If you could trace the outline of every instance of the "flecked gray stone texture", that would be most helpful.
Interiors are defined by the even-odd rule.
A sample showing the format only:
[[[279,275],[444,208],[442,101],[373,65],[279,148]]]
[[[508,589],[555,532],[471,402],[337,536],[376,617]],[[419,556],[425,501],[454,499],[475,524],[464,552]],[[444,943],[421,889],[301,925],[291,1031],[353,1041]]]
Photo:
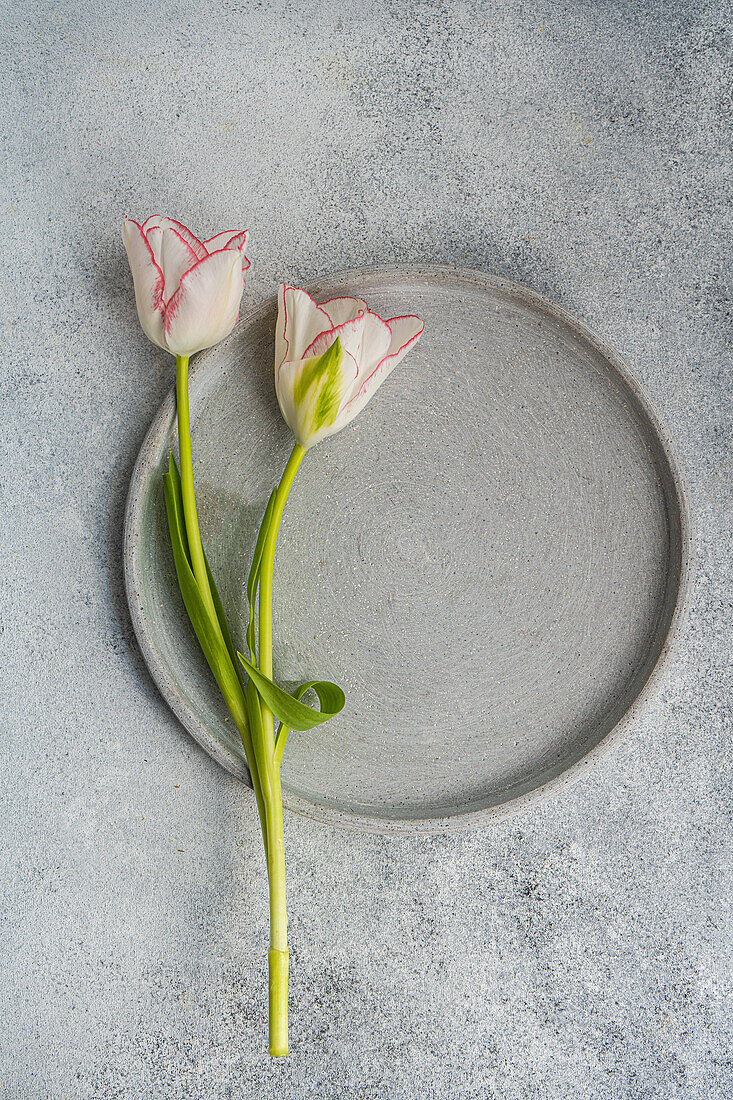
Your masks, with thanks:
[[[726,292],[729,5],[709,2],[374,2],[370,3],[6,2],[2,4],[2,504],[2,884],[0,1094],[4,1100],[150,1098],[503,1098],[694,1100],[733,1096],[731,1001],[731,510],[729,316]],[[617,753],[563,797],[498,826],[466,835],[391,839],[348,833],[291,816],[286,821],[292,949],[290,1060],[270,1062],[265,1044],[266,903],[258,827],[250,792],[216,766],[178,725],[151,684],[131,630],[121,577],[121,518],[132,465],[150,419],[172,382],[172,362],[139,332],[120,234],[121,217],[176,214],[204,233],[244,224],[252,229],[248,303],[268,297],[280,277],[296,282],[372,262],[433,261],[465,264],[527,283],[585,319],[624,354],[675,437],[692,493],[698,561],[690,614],[675,664],[655,702]]]

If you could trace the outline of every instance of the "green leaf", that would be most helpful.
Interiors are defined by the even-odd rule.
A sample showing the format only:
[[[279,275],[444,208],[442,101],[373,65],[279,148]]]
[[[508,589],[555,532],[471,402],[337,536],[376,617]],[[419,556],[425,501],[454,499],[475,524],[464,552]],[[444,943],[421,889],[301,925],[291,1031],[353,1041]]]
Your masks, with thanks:
[[[247,596],[249,603],[249,621],[246,633],[246,638],[251,661],[256,664],[255,632],[255,606],[263,551],[274,507],[274,503],[277,490],[274,489],[269,499],[258,535],[247,584]]]
[[[242,655],[237,653],[240,661],[254,683],[262,699],[272,712],[286,727],[300,731],[308,730],[329,720],[338,714],[345,707],[346,697],[341,687],[329,681],[312,681],[302,685],[297,690],[297,698],[280,688]],[[318,697],[321,710],[316,710],[300,702],[300,698],[308,689],[313,689]]]
[[[168,473],[163,476],[166,507],[175,566],[182,597],[196,635],[211,669],[230,708],[240,709],[243,695],[242,686],[231,658],[219,622],[213,620],[203,601],[187,555],[187,542],[180,498],[176,490],[176,474]]]
[[[204,558],[209,584],[218,621],[227,650],[233,666],[236,671],[237,665],[236,654],[221,600],[204,550]],[[175,498],[177,514],[181,517],[180,530],[180,536],[187,562],[191,565],[185,522],[183,518],[183,503],[180,474],[172,452],[169,457],[169,473]]]
[[[219,624],[226,647],[231,661],[234,668],[237,669],[236,652],[227,623],[223,607],[209,564],[208,559],[204,550],[204,560],[211,593]]]
[[[170,478],[172,488],[175,495],[176,504],[178,513],[181,518],[180,531],[180,537],[186,559],[191,566],[191,561],[190,552],[185,524],[181,483],[180,474],[173,452],[169,452],[169,457],[168,474]],[[164,474],[164,488],[166,483]]]
[[[261,701],[253,682],[249,680],[246,686],[245,693],[245,702],[251,737],[255,759],[265,801],[269,801],[271,797],[271,772],[268,766],[264,737],[261,710]],[[265,821],[265,835],[267,830]]]
[[[215,620],[203,600],[189,560],[189,550],[184,518],[180,476],[172,454],[169,461],[169,472],[163,476],[166,509],[176,572],[183,601],[197,638],[241,736],[246,758],[254,789],[264,840],[267,847],[267,827],[262,788],[248,722],[245,695],[235,658],[236,654],[230,636],[223,610],[209,566],[204,555],[216,616]]]
[[[276,735],[275,744],[274,758],[277,765],[281,765],[290,729],[284,722],[281,722]],[[312,682],[305,682],[297,687],[292,693],[293,698],[300,701],[305,693],[313,686]]]

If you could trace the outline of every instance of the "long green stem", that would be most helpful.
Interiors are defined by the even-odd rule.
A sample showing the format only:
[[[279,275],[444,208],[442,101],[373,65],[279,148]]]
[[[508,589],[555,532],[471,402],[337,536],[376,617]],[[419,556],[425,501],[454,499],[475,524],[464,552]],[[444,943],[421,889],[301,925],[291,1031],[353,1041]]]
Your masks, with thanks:
[[[245,695],[237,670],[230,666],[230,657],[219,654],[210,663],[243,742],[259,810],[267,862],[270,902],[269,995],[269,1049],[272,1056],[285,1056],[288,1052],[288,956],[282,796],[280,773],[281,754],[275,755],[274,720],[272,712],[260,698],[251,683]],[[181,495],[191,566],[203,604],[211,625],[219,634],[222,648],[227,648],[212,592],[199,527],[195,501],[188,392],[188,357],[178,356],[176,362],[176,388],[178,423]],[[272,598],[274,555],[281,520],[292,482],[306,452],[296,443],[274,497],[272,514],[265,541],[261,561],[259,619],[260,636],[259,657],[261,671],[272,678]]]
[[[259,668],[268,677],[272,678],[272,600],[274,559],[277,539],[284,509],[297,471],[306,453],[302,447],[296,442],[276,492],[271,520],[263,550],[260,575],[259,628]]]
[[[189,357],[178,356],[176,360],[176,392],[181,490],[186,531],[192,570],[213,628],[222,634],[210,586],[197,515],[194,486],[189,406],[188,375]],[[216,679],[241,737],[257,803],[265,846],[267,850],[267,816],[247,714],[247,706],[238,671],[232,664],[224,676],[222,670]]]
[[[218,621],[208,578],[199,527],[195,500],[189,408],[188,375],[189,357],[179,356],[176,359],[176,388],[181,486],[185,522],[193,572],[196,579],[204,602],[214,622]]]
[[[274,722],[272,711],[261,700],[262,735],[270,774],[270,798],[266,803],[268,842],[268,873],[270,896],[269,1006],[270,1055],[283,1056],[288,1053],[288,966],[287,925],[282,798],[279,763],[275,759]],[[272,678],[272,601],[274,556],[281,519],[294,478],[305,454],[303,449],[296,443],[275,495],[272,516],[263,551],[260,576],[259,627],[259,669],[268,677]]]

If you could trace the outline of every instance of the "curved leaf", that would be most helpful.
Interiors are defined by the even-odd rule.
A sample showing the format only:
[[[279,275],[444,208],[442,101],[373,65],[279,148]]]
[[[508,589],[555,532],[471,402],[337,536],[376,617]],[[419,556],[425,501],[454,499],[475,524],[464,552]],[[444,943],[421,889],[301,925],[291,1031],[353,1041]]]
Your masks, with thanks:
[[[186,562],[191,565],[190,554],[185,526],[183,519],[183,504],[180,474],[173,454],[170,452],[168,473],[170,490],[172,491],[175,505],[174,512],[174,524],[176,524],[176,535],[171,531],[172,541],[179,538]],[[218,621],[227,650],[233,666],[237,669],[236,653],[230,633],[221,601],[209,564],[205,551],[202,546],[209,585]],[[166,504],[168,507],[168,500],[166,495]],[[175,513],[179,518],[176,522]],[[170,525],[170,509],[169,514],[169,527]],[[166,478],[164,474],[164,485]]]
[[[275,762],[279,766],[281,765],[290,729],[284,722],[281,722],[276,735],[274,757]],[[300,701],[305,693],[311,688],[315,690],[315,686],[313,682],[306,682],[298,686],[292,693],[293,698]],[[319,701],[323,710],[323,704],[319,694]]]
[[[204,604],[186,553],[185,526],[176,488],[176,476],[170,472],[163,477],[166,507],[176,572],[182,597],[191,622],[202,649],[233,716],[243,709],[243,690],[235,666],[232,662],[220,623],[212,619]]]
[[[238,658],[254,683],[262,699],[272,712],[286,727],[300,731],[308,730],[329,720],[339,713],[345,705],[346,697],[341,687],[329,681],[314,681],[301,685],[297,690],[297,698],[280,688],[238,652]],[[314,689],[322,709],[316,710],[300,702],[300,698],[308,689]]]

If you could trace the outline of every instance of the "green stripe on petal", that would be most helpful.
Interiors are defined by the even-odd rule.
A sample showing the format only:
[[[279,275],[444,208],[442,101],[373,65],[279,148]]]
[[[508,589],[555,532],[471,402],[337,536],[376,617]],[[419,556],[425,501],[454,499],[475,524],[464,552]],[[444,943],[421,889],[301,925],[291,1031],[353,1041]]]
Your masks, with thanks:
[[[308,439],[324,428],[333,424],[337,417],[344,391],[344,376],[343,369],[344,355],[339,337],[321,356],[303,360],[301,370],[293,383],[293,399],[297,414],[298,424],[302,438]]]

